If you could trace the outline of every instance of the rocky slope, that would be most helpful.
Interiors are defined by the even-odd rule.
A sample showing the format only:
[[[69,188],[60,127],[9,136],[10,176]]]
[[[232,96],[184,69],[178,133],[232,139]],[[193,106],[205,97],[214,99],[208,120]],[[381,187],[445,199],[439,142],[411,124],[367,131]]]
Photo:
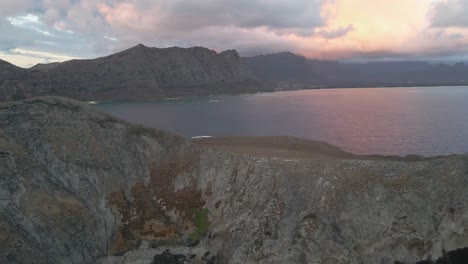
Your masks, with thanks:
[[[29,69],[23,69],[17,68],[13,71],[3,71],[0,62],[0,100],[12,100],[16,98],[27,98],[40,95],[59,95],[82,100],[148,99],[162,97],[189,96],[209,94],[253,92],[266,89],[240,60],[239,56],[235,50],[224,51],[220,53],[201,47],[195,47],[186,49],[176,47],[163,49],[151,48],[142,45],[138,45],[127,50],[106,57],[89,60],[74,60],[61,63],[38,65]]]
[[[451,258],[452,263],[467,263],[455,261],[466,256],[468,242],[468,156],[464,155],[420,160],[416,162],[338,158],[301,160],[260,156],[209,149],[168,133],[129,124],[75,101],[54,96],[0,104],[0,263],[99,263],[103,264],[188,263],[412,263],[435,260],[441,257]]]

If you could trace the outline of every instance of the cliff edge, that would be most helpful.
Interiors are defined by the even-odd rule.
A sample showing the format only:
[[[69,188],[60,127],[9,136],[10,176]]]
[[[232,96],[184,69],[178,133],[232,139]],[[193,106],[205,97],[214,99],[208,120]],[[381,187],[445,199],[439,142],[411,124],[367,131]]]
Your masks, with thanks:
[[[231,152],[207,148],[172,134],[127,123],[82,103],[58,97],[42,97],[27,100],[0,104],[0,263],[90,263],[113,264],[148,263],[317,263],[417,263],[430,263],[440,258],[451,258],[452,263],[467,263],[454,261],[468,251],[468,157],[464,155],[407,161],[342,157],[331,159],[289,159]]]

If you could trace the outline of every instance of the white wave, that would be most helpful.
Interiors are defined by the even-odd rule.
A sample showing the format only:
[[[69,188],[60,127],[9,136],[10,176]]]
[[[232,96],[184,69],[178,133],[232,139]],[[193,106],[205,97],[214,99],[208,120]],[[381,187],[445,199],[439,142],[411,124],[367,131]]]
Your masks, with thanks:
[[[206,138],[210,138],[213,136],[194,136],[190,138],[194,139]]]

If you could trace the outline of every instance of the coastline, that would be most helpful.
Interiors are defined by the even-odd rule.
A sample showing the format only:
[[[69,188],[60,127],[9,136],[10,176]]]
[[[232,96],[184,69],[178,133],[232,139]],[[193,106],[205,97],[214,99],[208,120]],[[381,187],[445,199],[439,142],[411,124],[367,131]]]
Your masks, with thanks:
[[[366,86],[358,87],[360,86],[352,87],[325,87],[327,86],[309,88],[299,89],[278,90],[268,91],[247,92],[233,93],[208,94],[204,95],[203,94],[197,95],[183,95],[175,97],[174,96],[139,99],[128,99],[106,100],[82,100],[88,103],[92,102],[96,102],[95,104],[117,103],[128,102],[159,102],[157,101],[166,102],[175,101],[183,99],[188,99],[192,98],[195,99],[208,98],[227,96],[246,95],[265,94],[269,94],[283,92],[305,91],[326,89],[327,90],[366,89],[382,89],[389,88],[396,89],[417,88],[421,88],[454,87],[464,87],[468,88],[468,84],[466,85],[430,85],[422,86],[424,85],[412,86],[384,86],[378,87],[372,86],[364,87]]]

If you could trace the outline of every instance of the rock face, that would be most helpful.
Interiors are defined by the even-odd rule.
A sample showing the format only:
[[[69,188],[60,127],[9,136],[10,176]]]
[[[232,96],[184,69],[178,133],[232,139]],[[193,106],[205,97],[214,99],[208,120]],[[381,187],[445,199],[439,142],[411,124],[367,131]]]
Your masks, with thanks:
[[[388,160],[334,159],[300,160],[264,157],[207,149],[174,135],[129,124],[76,101],[53,97],[46,97],[0,104],[0,263],[99,263],[103,264],[158,263],[162,261],[185,261],[191,263],[389,263],[430,263],[442,257],[459,256],[468,246],[468,156],[460,155],[409,162]]]
[[[122,52],[105,57],[91,60],[73,60],[61,63],[38,65],[29,69],[23,69],[15,67],[9,71],[4,71],[0,63],[0,100],[10,100],[41,95],[60,95],[82,100],[148,99],[161,97],[202,95],[211,94],[253,92],[266,90],[265,86],[257,80],[251,71],[242,63],[236,51],[230,50],[219,53],[202,47],[195,47],[186,49],[177,47],[162,49],[145,47],[141,44]]]

